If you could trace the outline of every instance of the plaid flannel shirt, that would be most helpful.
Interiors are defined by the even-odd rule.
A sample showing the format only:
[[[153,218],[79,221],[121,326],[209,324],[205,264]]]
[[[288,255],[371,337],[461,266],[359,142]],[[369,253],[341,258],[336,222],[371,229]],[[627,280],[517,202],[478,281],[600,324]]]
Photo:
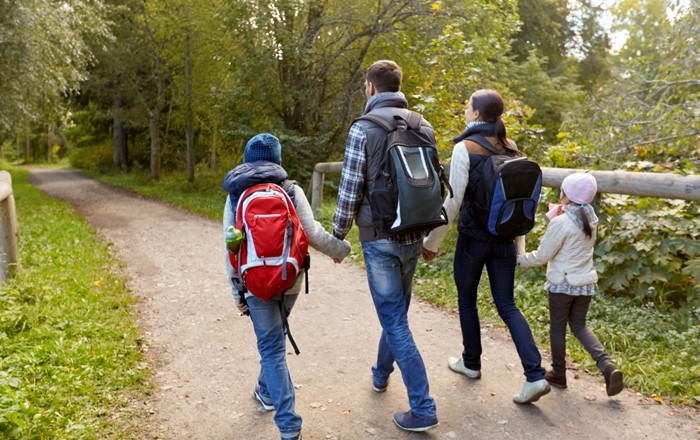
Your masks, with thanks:
[[[338,193],[337,205],[333,221],[334,236],[343,240],[352,227],[353,221],[356,217],[363,199],[366,177],[366,146],[367,142],[364,121],[357,121],[350,128],[346,145],[344,161]],[[423,239],[425,233],[403,234],[393,236],[389,239],[401,245],[413,244]]]

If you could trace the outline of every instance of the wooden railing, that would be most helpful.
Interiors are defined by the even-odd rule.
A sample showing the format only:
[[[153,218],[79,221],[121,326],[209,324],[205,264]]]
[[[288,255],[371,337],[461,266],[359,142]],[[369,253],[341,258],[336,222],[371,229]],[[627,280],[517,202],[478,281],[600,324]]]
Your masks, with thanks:
[[[0,256],[2,259],[0,266],[0,281],[4,281],[16,274],[20,267],[18,248],[18,226],[15,203],[12,185],[12,179],[10,173],[4,170],[0,172]]]
[[[616,171],[588,171],[597,179],[598,193],[623,194],[627,195],[696,201],[700,200],[700,175],[685,175],[662,173],[651,173]],[[342,162],[325,162],[316,164],[313,174],[311,206],[314,212],[322,206],[323,186],[326,173],[338,172],[342,171]],[[544,187],[559,188],[564,178],[569,174],[587,171],[578,169],[552,168],[542,168]],[[449,173],[449,165],[445,168]]]

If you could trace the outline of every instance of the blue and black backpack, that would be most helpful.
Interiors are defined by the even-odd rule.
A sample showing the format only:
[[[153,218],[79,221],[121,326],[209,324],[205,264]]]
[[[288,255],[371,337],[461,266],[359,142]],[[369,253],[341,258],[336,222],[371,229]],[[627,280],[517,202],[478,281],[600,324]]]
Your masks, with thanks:
[[[471,206],[473,214],[477,222],[485,231],[494,236],[506,238],[513,238],[527,233],[533,228],[542,185],[542,172],[538,164],[525,157],[514,157],[500,154],[488,140],[479,134],[473,134],[466,139],[477,143],[494,154],[479,163],[481,178],[479,185],[472,192]]]

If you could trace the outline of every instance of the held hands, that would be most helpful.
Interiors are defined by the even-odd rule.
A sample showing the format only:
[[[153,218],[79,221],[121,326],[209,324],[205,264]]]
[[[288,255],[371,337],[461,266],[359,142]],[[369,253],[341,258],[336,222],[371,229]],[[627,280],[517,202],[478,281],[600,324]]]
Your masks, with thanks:
[[[437,256],[437,252],[435,252],[431,251],[424,247],[423,247],[421,252],[422,258],[426,261],[430,261],[436,257]]]
[[[351,246],[348,240],[342,240],[343,243],[347,251],[344,256],[340,258],[334,257],[332,257],[332,259],[336,264],[340,264],[344,259],[350,252],[351,250]]]

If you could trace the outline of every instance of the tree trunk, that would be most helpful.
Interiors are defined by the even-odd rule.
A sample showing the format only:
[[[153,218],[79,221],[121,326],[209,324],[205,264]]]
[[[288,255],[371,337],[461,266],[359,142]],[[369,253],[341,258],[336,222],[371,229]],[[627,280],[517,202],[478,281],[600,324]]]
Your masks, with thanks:
[[[149,124],[149,128],[151,140],[151,165],[150,169],[151,173],[151,178],[157,181],[160,177],[160,172],[161,158],[159,132],[160,109],[156,108],[151,114]]]
[[[194,161],[194,150],[193,118],[192,109],[192,89],[191,85],[192,81],[192,73],[191,42],[189,31],[186,36],[185,69],[185,84],[186,106],[186,151],[187,173],[187,178],[188,182],[193,182],[195,178]]]
[[[126,170],[128,167],[127,161],[128,157],[128,151],[126,133],[124,129],[124,124],[122,120],[116,117],[113,120],[113,168],[117,169]]]
[[[31,147],[30,134],[29,128],[27,128],[26,131],[25,139],[24,152],[24,161],[25,163],[29,163],[30,159],[30,151]]]
[[[47,125],[46,140],[47,150],[46,155],[46,159],[47,163],[51,163],[52,161],[52,135],[53,131],[51,123]]]
[[[217,152],[218,134],[218,130],[215,126],[212,131],[211,147],[210,158],[210,169],[211,173],[215,173],[217,169]]]

